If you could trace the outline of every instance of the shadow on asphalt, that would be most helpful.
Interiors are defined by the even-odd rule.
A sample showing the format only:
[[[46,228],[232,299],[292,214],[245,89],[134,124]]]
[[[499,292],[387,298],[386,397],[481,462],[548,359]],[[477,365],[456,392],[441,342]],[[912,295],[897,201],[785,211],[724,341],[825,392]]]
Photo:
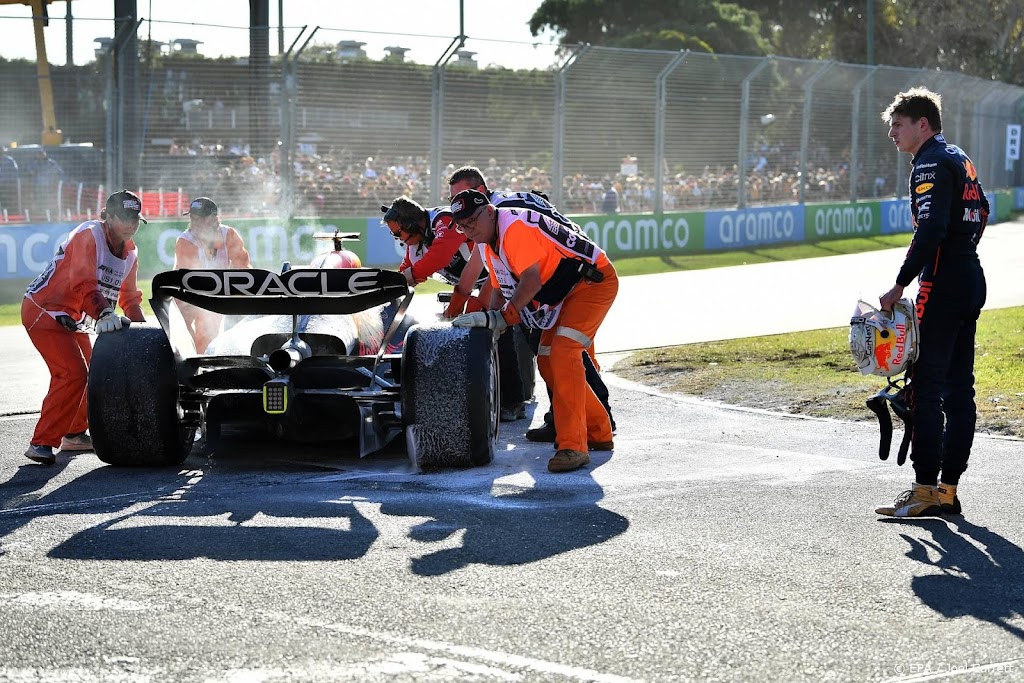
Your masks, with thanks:
[[[604,493],[591,474],[612,456],[601,452],[586,469],[557,475],[546,472],[549,444],[512,446],[487,467],[423,474],[413,472],[403,453],[365,459],[309,448],[283,451],[280,444],[243,443],[212,458],[192,455],[179,468],[137,469],[100,466],[43,495],[39,492],[68,464],[60,459],[54,467],[24,465],[0,489],[0,555],[4,538],[37,518],[62,515],[105,516],[104,520],[76,533],[47,552],[50,558],[81,560],[169,561],[202,558],[236,561],[342,561],[360,559],[381,536],[380,525],[393,534],[399,518],[414,518],[408,529],[410,571],[423,576],[442,575],[470,565],[523,565],[579,548],[599,544],[626,531],[628,519],[597,506]]]
[[[912,577],[911,587],[923,603],[948,619],[970,616],[999,626],[1018,638],[1024,639],[1024,630],[1010,623],[1011,619],[1024,615],[1024,550],[988,528],[975,525],[960,516],[947,521],[942,519],[884,520],[886,522],[918,527],[931,533],[932,539],[915,538],[907,534],[900,534],[910,547],[905,556],[942,572]]]

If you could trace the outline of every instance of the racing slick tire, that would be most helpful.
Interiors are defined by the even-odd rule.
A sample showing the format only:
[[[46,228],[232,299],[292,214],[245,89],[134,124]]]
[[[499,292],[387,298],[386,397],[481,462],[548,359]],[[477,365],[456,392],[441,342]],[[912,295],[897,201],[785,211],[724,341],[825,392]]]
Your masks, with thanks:
[[[180,424],[178,399],[179,391],[174,358],[168,339],[161,328],[135,323],[118,331],[100,334],[95,343],[88,381],[88,411],[90,431],[97,457],[108,464],[122,466],[167,466],[179,464],[190,454],[196,429]]]
[[[482,466],[493,461],[499,422],[499,396],[497,347],[491,331],[481,328],[456,328],[445,322],[414,326],[406,336],[401,375],[401,400],[408,452],[413,464],[420,469]]]

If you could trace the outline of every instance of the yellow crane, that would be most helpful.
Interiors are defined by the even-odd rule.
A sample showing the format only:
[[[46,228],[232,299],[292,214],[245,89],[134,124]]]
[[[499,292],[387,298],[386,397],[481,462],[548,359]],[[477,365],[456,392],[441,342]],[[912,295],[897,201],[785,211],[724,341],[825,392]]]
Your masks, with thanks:
[[[47,20],[46,5],[53,0],[0,0],[0,5],[22,4],[30,6],[32,10],[37,64],[37,76],[40,98],[43,128],[40,142],[44,146],[62,144],[62,131],[58,128],[55,114],[52,84],[43,30]]]

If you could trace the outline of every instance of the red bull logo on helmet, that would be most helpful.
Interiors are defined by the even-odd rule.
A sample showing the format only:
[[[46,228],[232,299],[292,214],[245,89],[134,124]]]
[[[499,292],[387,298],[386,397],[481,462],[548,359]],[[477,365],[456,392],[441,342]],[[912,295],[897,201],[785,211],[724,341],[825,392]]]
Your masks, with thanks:
[[[875,362],[878,368],[887,372],[891,370],[890,363],[890,357],[894,341],[893,335],[888,328],[874,329],[873,351]]]
[[[898,366],[903,362],[906,352],[906,343],[907,339],[906,330],[906,324],[898,323],[894,326],[896,331],[895,348],[894,346],[895,354],[893,357],[893,363]]]
[[[906,350],[906,324],[898,323],[891,328],[875,329],[874,333],[873,354],[877,367],[886,372],[893,372],[893,366],[899,367],[905,358]]]

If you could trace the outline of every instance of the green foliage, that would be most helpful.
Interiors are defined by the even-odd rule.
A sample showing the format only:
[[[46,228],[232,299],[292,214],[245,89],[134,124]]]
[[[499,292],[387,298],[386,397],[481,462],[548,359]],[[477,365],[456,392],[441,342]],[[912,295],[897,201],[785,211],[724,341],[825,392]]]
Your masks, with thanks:
[[[931,68],[1020,84],[1024,83],[1024,63],[1020,56],[1024,47],[1024,6],[1002,0],[984,0],[980,2],[937,2],[933,0],[893,0],[889,2],[875,2],[873,21],[873,63],[916,68]],[[867,57],[867,2],[850,3],[839,0],[813,0],[797,3],[780,0],[744,0],[742,4],[759,14],[768,27],[772,45],[778,55],[814,59],[830,59],[851,63],[864,63]]]
[[[708,0],[650,0],[643,2],[632,0],[544,0],[531,19],[530,28],[534,35],[547,28],[560,34],[563,46],[585,43],[608,46],[674,50],[691,49],[707,52],[750,55],[767,55],[771,47],[761,34],[760,16],[737,4]]]
[[[535,36],[543,29],[552,29],[566,46],[586,41],[596,45],[675,50],[684,49],[721,54],[759,55],[766,54],[806,59],[827,59],[850,63],[867,62],[867,0],[852,3],[841,0],[740,0],[731,4],[714,0],[544,0],[531,18],[530,27]],[[938,2],[934,0],[873,0],[873,63],[912,68],[936,69],[1024,85],[1024,3],[1001,0],[983,0],[979,2]]]
[[[340,61],[337,54],[337,47],[331,43],[312,42],[302,53],[302,60],[308,62],[331,63],[337,63]]]
[[[636,49],[648,49],[672,51],[689,50],[698,52],[713,53],[712,47],[700,39],[675,30],[661,30],[659,31],[642,31],[631,34],[618,41],[618,46]]]

